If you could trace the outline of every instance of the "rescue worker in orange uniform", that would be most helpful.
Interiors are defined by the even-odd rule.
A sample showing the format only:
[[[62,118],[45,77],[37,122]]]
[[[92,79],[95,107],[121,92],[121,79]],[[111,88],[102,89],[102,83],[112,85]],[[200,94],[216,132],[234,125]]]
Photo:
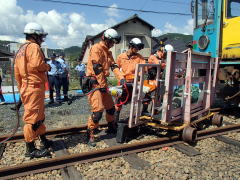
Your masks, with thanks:
[[[151,64],[160,64],[164,63],[163,60],[165,55],[164,50],[163,51],[160,47],[156,52],[156,53],[151,54],[148,59],[148,63]]]
[[[129,46],[127,51],[119,55],[117,59],[117,63],[122,72],[127,83],[126,87],[128,92],[127,92],[126,92],[126,88],[123,92],[121,97],[117,99],[117,101],[115,105],[116,111],[116,120],[118,123],[119,119],[120,113],[123,104],[120,103],[120,101],[122,101],[126,100],[126,101],[125,104],[131,100],[132,89],[132,85],[134,81],[135,71],[136,65],[139,64],[145,64],[145,60],[142,55],[141,55],[137,52],[144,48],[144,45],[139,38],[134,38],[129,42]],[[127,101],[126,99],[127,97],[128,96],[128,99]],[[126,93],[128,93],[129,94],[127,95]]]
[[[156,53],[152,53],[148,59],[148,63],[151,64],[160,64],[161,66],[161,70],[163,70],[164,69],[166,65],[164,60],[166,55],[165,48],[165,41],[168,39],[166,38],[162,38],[164,39],[160,39],[159,44],[159,49],[156,49],[158,50],[154,52]]]
[[[45,58],[40,46],[44,40],[47,34],[43,29],[42,26],[36,23],[28,23],[24,29],[24,33],[26,36],[26,43],[22,45],[16,55],[14,68],[15,72],[15,78],[17,82],[20,95],[22,102],[24,106],[24,111],[23,120],[25,124],[23,128],[23,132],[26,143],[26,157],[37,158],[48,156],[49,154],[48,148],[49,148],[52,142],[47,139],[45,135],[46,129],[45,125],[43,124],[45,117],[45,109],[44,105],[45,91],[45,83],[47,80],[46,72],[50,70],[50,66],[44,62]],[[42,149],[37,149],[34,142],[39,136],[43,147]]]
[[[111,67],[111,69],[115,75],[118,80],[123,84],[125,83],[125,79],[119,69],[112,56],[112,52],[108,50],[116,44],[120,42],[121,38],[118,34],[116,30],[112,29],[107,29],[104,33],[102,37],[102,41],[92,46],[90,50],[87,66],[87,71],[86,75],[92,77],[91,82],[93,91],[88,95],[89,104],[91,105],[91,110],[92,114],[89,118],[88,123],[87,138],[88,136],[88,144],[92,146],[96,146],[95,142],[94,133],[98,126],[99,122],[102,117],[103,111],[106,110],[106,119],[108,123],[108,128],[107,133],[116,133],[115,116],[114,118],[115,109],[111,94],[107,91],[108,87],[107,80],[106,78],[110,75],[109,71]]]

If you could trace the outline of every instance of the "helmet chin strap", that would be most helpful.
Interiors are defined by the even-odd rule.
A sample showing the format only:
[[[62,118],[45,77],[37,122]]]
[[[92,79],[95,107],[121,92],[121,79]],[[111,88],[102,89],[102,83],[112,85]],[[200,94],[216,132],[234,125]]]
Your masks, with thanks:
[[[113,44],[115,43],[111,40],[104,38],[104,41],[107,47],[110,48],[111,48],[110,45],[112,42]]]
[[[43,41],[42,42],[42,37],[38,35],[34,34],[31,36],[38,45],[41,46],[41,44]]]

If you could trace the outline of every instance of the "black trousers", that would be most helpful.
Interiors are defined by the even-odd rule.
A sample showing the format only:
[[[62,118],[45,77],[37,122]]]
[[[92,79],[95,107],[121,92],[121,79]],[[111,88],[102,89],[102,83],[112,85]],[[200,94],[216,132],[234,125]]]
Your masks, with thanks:
[[[84,76],[80,76],[79,79],[80,83],[80,87],[82,90],[82,83]]]
[[[48,75],[49,81],[48,79],[49,83],[49,86],[50,100],[53,100],[53,95],[54,89],[55,87],[56,95],[56,100],[60,100],[61,99],[60,90],[60,80],[59,76],[56,76]]]
[[[67,76],[60,76],[60,90],[62,87],[63,91],[63,95],[66,96],[68,95],[69,86],[69,82]]]
[[[0,98],[1,102],[5,102],[5,100],[3,96],[1,86],[1,82],[0,84]]]

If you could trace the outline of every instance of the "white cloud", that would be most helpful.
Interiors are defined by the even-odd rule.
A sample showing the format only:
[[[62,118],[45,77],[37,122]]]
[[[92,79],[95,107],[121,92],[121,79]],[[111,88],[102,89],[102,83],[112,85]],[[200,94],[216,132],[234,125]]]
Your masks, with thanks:
[[[109,8],[106,10],[105,11],[108,16],[113,17],[119,17],[119,10],[115,8],[119,7],[117,5],[117,3],[116,5],[115,3],[111,5],[110,8]]]
[[[85,39],[86,35],[95,35],[107,28],[112,26],[117,23],[114,18],[119,16],[119,10],[112,8],[114,7],[119,7],[115,3],[109,8],[105,11],[109,17],[102,22],[101,24],[93,23],[92,24],[88,23],[83,13],[61,13],[54,9],[49,11],[37,13],[31,10],[25,10],[17,5],[17,0],[0,0],[0,20],[1,24],[0,29],[0,39],[4,40],[8,40],[20,42],[23,42],[24,40],[23,30],[25,25],[29,22],[36,22],[42,25],[45,30],[48,34],[46,44],[51,48],[64,48],[77,45],[80,46]],[[183,27],[177,27],[167,22],[163,29],[157,29],[152,32],[153,36],[157,36],[165,33],[172,32],[188,34],[192,34],[192,27],[193,21],[189,19]]]
[[[161,30],[159,29],[153,29],[152,32],[152,37],[158,37],[162,35],[163,34]]]
[[[189,19],[187,22],[187,25],[184,26],[183,31],[184,29],[183,33],[186,34],[193,34],[193,21],[194,23],[193,19]]]
[[[60,13],[55,10],[51,10],[47,12],[42,12],[36,13],[30,10],[24,11],[21,7],[17,6],[17,0],[0,0],[0,20],[1,24],[0,29],[0,39],[5,40],[10,40],[14,41],[23,42],[24,38],[23,31],[25,25],[29,22],[36,22],[42,25],[44,29],[48,34],[46,43],[52,48],[64,48],[76,45],[80,47],[82,43],[87,35],[94,35],[115,24],[116,24],[115,20],[111,18],[105,20],[105,23],[101,24],[88,24],[83,14],[75,13]],[[110,8],[108,12],[112,12],[112,16],[116,16],[119,12],[114,9]],[[114,7],[117,5],[111,5]]]
[[[162,34],[171,33],[178,33],[187,34],[185,35],[193,34],[193,21],[194,20],[190,19],[186,22],[187,23],[182,25],[184,26],[180,27],[174,26],[174,25],[168,22],[166,22],[162,31],[160,30],[162,33]]]
[[[178,28],[168,22],[164,25],[164,33],[175,33],[179,31]]]

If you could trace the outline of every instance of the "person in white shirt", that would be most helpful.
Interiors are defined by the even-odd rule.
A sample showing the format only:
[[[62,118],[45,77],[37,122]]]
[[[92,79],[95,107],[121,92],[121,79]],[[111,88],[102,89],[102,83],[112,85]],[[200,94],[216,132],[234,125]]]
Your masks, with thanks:
[[[86,77],[86,72],[85,74],[86,69],[86,65],[83,63],[81,62],[83,61],[79,61],[79,63],[75,68],[76,71],[78,71],[80,83],[80,87],[82,90],[82,81],[84,77],[85,75]]]
[[[57,60],[61,65],[62,66],[62,70],[60,72],[59,70],[60,86],[60,91],[63,86],[63,93],[64,99],[62,100],[67,101],[69,100],[68,95],[69,86],[68,75],[68,66],[65,61],[64,58],[64,54],[60,54],[59,58]]]
[[[53,104],[54,103],[53,92],[55,87],[56,95],[56,101],[60,103],[61,102],[60,87],[60,82],[59,73],[62,69],[60,62],[56,61],[56,54],[53,53],[50,57],[51,59],[46,63],[50,65],[51,69],[52,70],[48,71],[48,76],[49,90],[50,100],[49,104]]]

